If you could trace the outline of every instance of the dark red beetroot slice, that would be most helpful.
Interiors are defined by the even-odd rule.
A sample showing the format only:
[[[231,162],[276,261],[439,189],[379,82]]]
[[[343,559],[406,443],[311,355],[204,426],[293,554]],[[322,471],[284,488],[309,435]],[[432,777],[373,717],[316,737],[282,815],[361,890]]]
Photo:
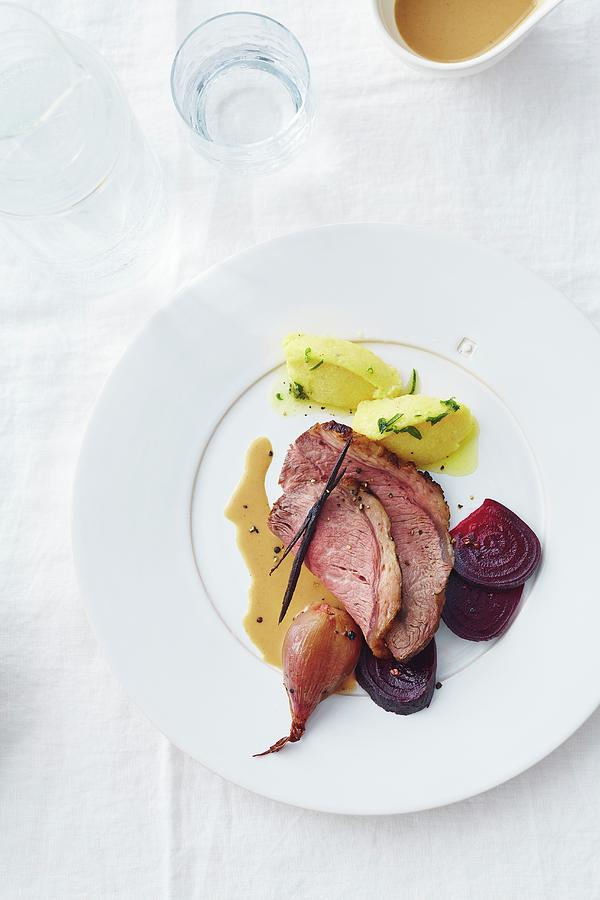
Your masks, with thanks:
[[[407,662],[401,663],[393,659],[380,659],[374,656],[368,646],[364,644],[355,673],[358,682],[371,697],[377,705],[388,711],[401,715],[411,715],[429,706],[435,689],[437,657],[435,641],[433,638],[424,650]]]
[[[454,528],[450,533],[454,540],[455,570],[464,579],[473,584],[498,590],[508,590],[522,585],[536,570],[541,558],[541,546],[537,537],[528,525],[509,509],[496,501],[487,498],[482,505]]]
[[[446,597],[442,617],[447,626],[459,637],[472,641],[486,641],[499,636],[505,632],[512,622],[517,611],[523,590],[523,586],[504,591],[491,591],[487,588],[473,585],[465,581],[454,572],[451,572],[446,588]]]

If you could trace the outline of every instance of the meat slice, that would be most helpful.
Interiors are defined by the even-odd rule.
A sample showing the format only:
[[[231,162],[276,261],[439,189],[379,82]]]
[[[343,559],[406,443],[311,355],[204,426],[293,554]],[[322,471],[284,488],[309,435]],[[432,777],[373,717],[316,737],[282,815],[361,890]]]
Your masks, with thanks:
[[[377,499],[361,491],[355,482],[344,479],[328,499],[321,513],[304,562],[307,567],[340,601],[361,629],[374,654],[385,657],[391,655],[382,637],[400,608],[401,576],[387,514]],[[286,546],[301,526],[309,510],[323,491],[324,483],[311,478],[297,483],[274,503],[269,520],[270,529]]]
[[[378,498],[388,515],[402,575],[402,600],[399,614],[388,630],[386,642],[394,657],[401,661],[411,658],[424,648],[437,630],[443,606],[445,586],[453,564],[453,551],[448,531],[449,511],[440,486],[426,473],[419,472],[413,464],[402,462],[384,447],[359,434],[355,434],[345,460],[348,476],[357,479],[363,488]],[[329,474],[345,441],[353,434],[350,427],[334,422],[314,426],[301,435],[289,449],[279,480],[286,492],[311,478],[323,479]]]

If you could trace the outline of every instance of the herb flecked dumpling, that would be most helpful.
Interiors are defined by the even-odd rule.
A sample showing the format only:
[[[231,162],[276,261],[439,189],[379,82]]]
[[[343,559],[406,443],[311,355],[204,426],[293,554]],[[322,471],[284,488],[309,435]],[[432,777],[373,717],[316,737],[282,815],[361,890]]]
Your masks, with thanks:
[[[331,406],[345,410],[355,410],[360,402],[366,400],[397,397],[402,391],[402,381],[398,371],[362,345],[344,340],[297,333],[287,337],[283,343],[290,383],[294,386],[296,395],[326,406]]]
[[[435,463],[453,454],[466,439],[472,435],[475,424],[475,420],[467,406],[458,402],[453,398],[442,400],[416,394],[391,399],[375,400],[359,403],[352,425],[354,430],[376,441],[380,441],[402,459],[412,461],[419,466]]]

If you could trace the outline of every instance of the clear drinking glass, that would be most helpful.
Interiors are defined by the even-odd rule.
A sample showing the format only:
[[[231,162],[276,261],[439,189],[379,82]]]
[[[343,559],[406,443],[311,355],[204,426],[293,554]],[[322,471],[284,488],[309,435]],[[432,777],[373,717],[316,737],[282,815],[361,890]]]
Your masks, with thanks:
[[[0,221],[29,259],[54,272],[63,282],[106,290],[125,285],[146,270],[163,242],[167,223],[165,197],[159,164],[147,145],[114,76],[106,61],[85,43],[70,35],[56,33],[40,16],[14,4],[0,2]]]
[[[249,174],[268,172],[281,166],[293,156],[307,136],[312,118],[309,64],[300,43],[288,29],[270,17],[248,12],[236,12],[217,16],[204,22],[188,35],[174,59],[171,77],[172,95],[176,108],[189,129],[193,146],[210,161]]]

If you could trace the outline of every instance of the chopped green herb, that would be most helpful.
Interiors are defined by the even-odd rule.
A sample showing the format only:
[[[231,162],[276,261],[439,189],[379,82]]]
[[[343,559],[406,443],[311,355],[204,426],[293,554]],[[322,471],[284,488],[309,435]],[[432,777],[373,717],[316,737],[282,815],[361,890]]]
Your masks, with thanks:
[[[276,396],[277,400],[282,401],[283,399],[283,395],[279,392],[277,392]]]
[[[295,398],[299,400],[304,400],[309,399],[305,391],[303,386],[299,383],[294,381],[290,386],[290,391]]]
[[[322,358],[318,363],[310,368],[310,371],[313,371],[317,369],[322,365],[323,365],[324,361]]]
[[[367,374],[372,375],[374,374],[374,370],[372,366],[369,366],[367,369]]]
[[[410,395],[414,394],[416,389],[417,383],[417,379],[418,377],[416,369],[413,368],[411,374],[408,387],[408,394]]]
[[[399,433],[407,433],[419,440],[423,439],[421,433],[415,426],[407,426],[399,430]]]
[[[458,411],[460,408],[460,404],[458,404],[454,398],[450,398],[447,400],[442,400],[441,403],[446,406],[453,411]]]
[[[426,421],[432,424],[432,426],[436,424],[450,414],[448,412],[444,412],[436,416],[427,417]]]
[[[384,418],[378,419],[378,429],[381,435],[387,432],[399,433],[399,429],[394,427],[395,423],[404,415],[401,413],[397,413],[388,420]]]
[[[306,347],[304,353],[304,358],[306,363],[308,363],[310,359],[312,353],[312,349],[310,347]]]

